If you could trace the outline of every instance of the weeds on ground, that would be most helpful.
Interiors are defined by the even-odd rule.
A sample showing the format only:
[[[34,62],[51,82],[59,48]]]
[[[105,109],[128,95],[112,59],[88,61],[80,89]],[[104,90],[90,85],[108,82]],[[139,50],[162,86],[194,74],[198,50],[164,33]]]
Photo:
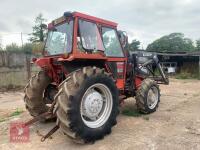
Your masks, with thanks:
[[[149,116],[143,116],[143,119],[149,121],[150,117],[149,119]]]
[[[6,119],[4,118],[0,118],[0,123],[6,121]]]
[[[178,74],[174,77],[177,79],[196,79],[200,80],[200,77],[198,73],[192,73],[194,74],[186,72],[182,72]]]
[[[9,117],[17,116],[24,112],[22,109],[17,108],[13,113],[11,113]]]
[[[191,74],[185,73],[181,73],[179,74],[178,74],[174,77],[177,79],[187,79],[191,78],[190,75]]]
[[[23,113],[24,111],[24,110],[17,108],[16,110],[7,116],[3,117],[0,117],[0,123],[6,121],[10,119],[10,117],[18,116],[19,115]]]
[[[141,117],[143,114],[142,115],[139,111],[135,110],[130,110],[130,108],[128,109],[129,108],[125,108],[122,112],[123,115],[135,117]],[[149,121],[150,117],[149,119],[149,116],[143,116],[142,118],[147,121]]]
[[[123,115],[137,117],[141,117],[139,116],[143,115],[136,110],[131,110],[127,108],[125,108],[122,112]]]
[[[200,93],[197,93],[193,94],[193,97],[197,97],[200,96]]]

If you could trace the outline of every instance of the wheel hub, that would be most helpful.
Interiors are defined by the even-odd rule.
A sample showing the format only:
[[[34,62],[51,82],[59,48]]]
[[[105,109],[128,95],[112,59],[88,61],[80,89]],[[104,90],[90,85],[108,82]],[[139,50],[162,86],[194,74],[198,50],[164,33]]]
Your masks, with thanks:
[[[93,91],[87,95],[83,104],[84,110],[85,115],[89,118],[94,118],[99,116],[97,115],[101,112],[103,105],[103,98],[100,93],[96,91]]]
[[[150,109],[154,109],[158,102],[158,89],[156,87],[152,87],[149,91],[148,93],[147,102]]]
[[[83,96],[81,102],[80,110],[82,119],[85,125],[91,128],[97,128],[102,126],[109,118],[112,111],[113,103],[112,95],[109,88],[104,84],[98,83],[95,84],[89,87]]]

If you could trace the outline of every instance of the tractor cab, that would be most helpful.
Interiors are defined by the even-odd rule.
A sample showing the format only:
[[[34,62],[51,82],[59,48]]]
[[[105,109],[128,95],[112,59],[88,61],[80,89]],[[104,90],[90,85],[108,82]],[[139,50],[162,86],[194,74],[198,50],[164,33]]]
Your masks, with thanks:
[[[112,74],[114,78],[117,82],[117,86],[119,89],[123,89],[125,84],[125,72],[127,57],[123,50],[123,46],[121,40],[122,35],[117,30],[117,23],[116,23],[102,19],[77,12],[65,12],[63,16],[51,22],[48,26],[48,34],[44,50],[44,59],[50,59],[54,62],[62,63],[65,68],[66,72],[71,72],[81,67],[92,65],[97,67],[102,68],[106,67]],[[58,83],[62,81],[57,79]]]
[[[116,23],[105,20],[76,12],[71,13],[66,11],[62,17],[55,20],[48,25],[48,34],[44,54],[45,56],[60,55],[65,54],[72,55],[72,54],[76,57],[81,54],[101,54],[99,58],[108,57],[125,57],[123,52],[116,28],[118,27]]]

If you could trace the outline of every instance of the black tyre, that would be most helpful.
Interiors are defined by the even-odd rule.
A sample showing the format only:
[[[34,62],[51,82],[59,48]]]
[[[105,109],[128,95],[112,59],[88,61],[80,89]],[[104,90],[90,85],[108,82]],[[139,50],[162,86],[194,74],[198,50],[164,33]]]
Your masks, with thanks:
[[[31,116],[35,117],[43,113],[47,112],[49,107],[46,105],[44,96],[45,90],[51,82],[51,79],[44,73],[46,72],[41,71],[39,72],[31,78],[29,82],[25,88],[24,93],[25,91],[24,103],[25,101],[26,108],[29,112]],[[43,118],[43,121],[47,119],[48,118]]]
[[[60,85],[58,95],[57,93],[56,99],[57,103],[55,107],[55,111],[57,116],[57,123],[66,135],[67,135],[75,141],[79,143],[84,143],[93,142],[102,138],[111,132],[111,128],[117,123],[116,118],[119,112],[118,105],[119,107],[118,91],[116,86],[112,79],[105,73],[103,69],[88,67],[83,67],[85,68],[72,72],[66,80]]]
[[[142,83],[140,87],[137,91],[136,94],[136,104],[139,111],[143,113],[147,114],[155,112],[158,107],[160,100],[160,91],[159,87],[156,82],[150,79],[145,79]]]

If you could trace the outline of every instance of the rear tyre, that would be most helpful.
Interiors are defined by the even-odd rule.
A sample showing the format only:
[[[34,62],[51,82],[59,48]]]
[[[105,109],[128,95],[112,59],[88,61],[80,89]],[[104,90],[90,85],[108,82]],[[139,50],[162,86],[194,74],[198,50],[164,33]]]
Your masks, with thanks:
[[[67,135],[76,142],[80,143],[84,143],[93,142],[97,140],[101,139],[107,134],[111,133],[111,128],[117,123],[116,118],[119,112],[118,105],[119,107],[118,91],[116,86],[112,79],[105,73],[103,69],[88,67],[84,67],[84,68],[73,72],[69,76],[64,82],[60,84],[58,95],[56,98],[57,104],[56,104],[54,112],[56,112],[57,118],[57,123],[65,134]]]
[[[145,79],[142,83],[139,89],[137,90],[136,95],[136,104],[139,111],[145,114],[149,114],[155,112],[158,107],[160,100],[160,91],[159,87],[156,82],[150,79]]]
[[[29,82],[25,88],[24,93],[25,91],[25,95],[24,100],[26,108],[29,112],[31,116],[36,117],[41,114],[47,112],[49,107],[46,104],[44,100],[44,93],[47,86],[51,83],[51,79],[46,75],[44,71],[41,71],[39,72],[31,78]],[[42,122],[43,121],[50,119],[51,118],[43,118]]]

